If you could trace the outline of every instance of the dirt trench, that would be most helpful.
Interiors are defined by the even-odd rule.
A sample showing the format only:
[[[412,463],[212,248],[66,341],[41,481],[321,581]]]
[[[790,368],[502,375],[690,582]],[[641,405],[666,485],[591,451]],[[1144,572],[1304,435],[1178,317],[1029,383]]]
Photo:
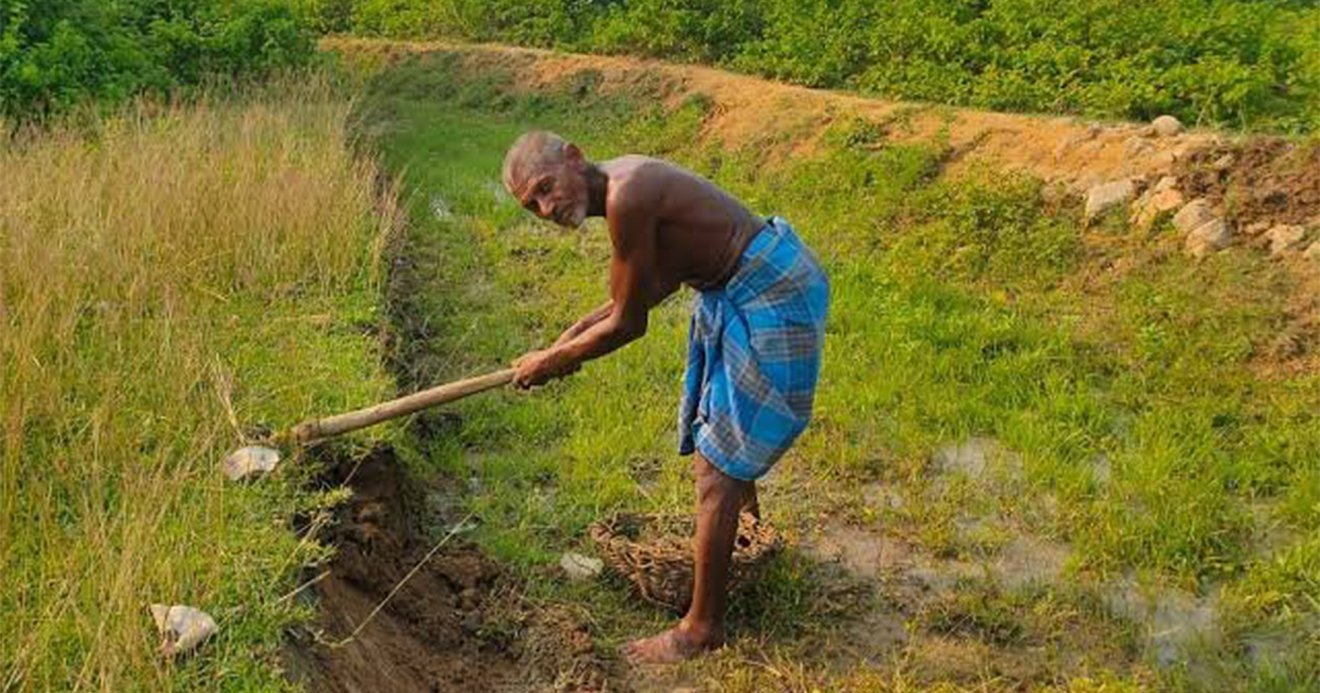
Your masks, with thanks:
[[[337,548],[326,575],[309,590],[318,612],[315,622],[293,634],[285,657],[290,677],[310,691],[334,693],[452,691],[603,690],[608,676],[585,625],[564,608],[528,605],[521,598],[517,578],[474,545],[455,536],[425,561],[427,555],[464,518],[429,510],[421,487],[444,484],[423,484],[409,477],[390,448],[379,448],[365,457],[329,466],[325,483],[350,486],[355,494],[337,513],[323,539]],[[369,617],[370,621],[353,637],[354,631]],[[388,598],[374,618],[370,613]],[[442,528],[439,532],[426,532],[427,526]]]

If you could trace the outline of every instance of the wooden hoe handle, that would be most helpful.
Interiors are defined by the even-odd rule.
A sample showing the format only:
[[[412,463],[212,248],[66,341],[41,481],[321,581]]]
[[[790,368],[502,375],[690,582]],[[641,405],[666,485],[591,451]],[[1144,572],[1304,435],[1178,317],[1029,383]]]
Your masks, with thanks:
[[[471,395],[508,384],[514,379],[515,368],[496,372],[434,387],[366,408],[325,418],[304,422],[290,429],[286,435],[292,442],[303,443],[330,437],[367,427],[387,420],[405,416],[429,407],[458,400]]]

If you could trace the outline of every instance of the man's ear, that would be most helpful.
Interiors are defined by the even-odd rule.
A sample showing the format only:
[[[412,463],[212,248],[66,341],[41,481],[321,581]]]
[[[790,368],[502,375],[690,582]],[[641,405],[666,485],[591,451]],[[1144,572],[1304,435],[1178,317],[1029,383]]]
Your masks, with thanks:
[[[584,154],[578,146],[572,143],[566,143],[564,150],[564,156],[566,161],[575,168],[581,165],[585,160]]]

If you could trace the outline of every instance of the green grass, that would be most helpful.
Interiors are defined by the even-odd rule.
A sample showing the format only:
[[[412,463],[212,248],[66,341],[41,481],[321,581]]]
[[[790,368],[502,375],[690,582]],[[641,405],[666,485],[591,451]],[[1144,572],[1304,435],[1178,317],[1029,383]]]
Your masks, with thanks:
[[[1241,688],[1265,690],[1320,681],[1315,651],[1320,586],[1314,581],[1317,486],[1319,376],[1271,371],[1268,345],[1287,324],[1292,277],[1250,250],[1225,253],[1199,264],[1183,258],[1165,229],[1149,237],[1119,228],[1083,233],[1072,205],[1043,202],[1038,182],[988,171],[951,181],[939,175],[943,145],[888,146],[864,123],[838,123],[817,154],[769,166],[757,141],[729,150],[702,140],[700,126],[708,104],[698,98],[666,113],[645,84],[625,93],[599,94],[587,73],[535,94],[515,93],[501,74],[464,72],[454,54],[404,60],[373,78],[361,115],[388,169],[401,174],[412,223],[390,294],[402,362],[420,384],[500,367],[525,351],[542,346],[604,295],[607,240],[598,224],[570,233],[536,222],[500,191],[498,170],[504,148],[530,126],[554,128],[599,158],[637,151],[672,158],[712,178],[761,212],[785,215],[820,254],[832,276],[833,302],[815,421],[766,486],[765,511],[795,539],[807,539],[826,516],[883,524],[939,555],[959,557],[994,550],[994,536],[969,543],[956,528],[971,512],[989,516],[1006,530],[1037,533],[1072,545],[1079,593],[1030,598],[970,593],[931,622],[949,631],[986,631],[1007,646],[1043,637],[1026,624],[1063,622],[1049,614],[1084,612],[1085,595],[1123,574],[1200,591],[1223,587],[1227,642],[1201,656],[1228,663],[1219,674]],[[531,394],[501,393],[458,406],[462,423],[427,441],[416,465],[474,480],[468,502],[481,518],[480,541],[498,557],[522,568],[536,594],[588,604],[606,647],[663,621],[626,601],[622,590],[565,585],[539,571],[563,551],[583,547],[586,524],[613,510],[686,510],[692,501],[686,463],[674,455],[674,422],[687,326],[687,298],[681,295],[657,309],[646,338],[584,368],[580,375]],[[771,578],[737,608],[733,626],[744,644],[686,671],[718,677],[736,691],[773,681],[736,662],[765,653],[795,680],[828,688],[940,681],[940,669],[913,671],[900,662],[876,680],[833,672],[815,649],[848,625],[817,565],[792,551]],[[972,436],[994,437],[1020,461],[993,480],[945,478],[928,463],[936,447]],[[1240,657],[1245,637],[1279,627],[1295,642],[1280,667],[1251,667]],[[1072,691],[1145,685],[1140,664],[1073,681]],[[908,500],[898,509],[873,507],[859,489],[878,480]],[[1216,686],[1174,669],[1157,676],[1169,688]],[[1285,537],[1277,549],[1260,548],[1267,527]],[[1116,254],[1128,259],[1122,271],[1105,269]],[[434,214],[436,199],[452,214]]]
[[[0,573],[7,583],[0,597],[0,690],[283,690],[278,656],[283,628],[308,616],[307,606],[281,597],[294,587],[304,566],[327,558],[316,537],[295,534],[293,518],[329,507],[340,493],[316,491],[308,482],[315,470],[304,458],[289,459],[272,480],[236,486],[220,475],[219,460],[241,442],[240,429],[260,423],[282,428],[311,416],[367,404],[392,391],[375,343],[362,326],[379,324],[380,252],[385,226],[376,218],[373,166],[353,156],[344,138],[349,99],[319,79],[299,78],[234,100],[174,108],[146,105],[95,121],[91,130],[60,130],[0,141]],[[215,616],[220,630],[197,656],[164,662],[147,606],[157,602],[190,604]]]

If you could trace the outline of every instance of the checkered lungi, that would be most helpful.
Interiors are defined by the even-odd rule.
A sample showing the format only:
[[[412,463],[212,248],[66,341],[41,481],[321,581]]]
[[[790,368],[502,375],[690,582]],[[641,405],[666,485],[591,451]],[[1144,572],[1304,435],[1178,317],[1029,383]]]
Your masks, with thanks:
[[[829,293],[828,279],[817,260],[786,221],[775,216],[758,232],[743,253],[735,273],[721,289],[698,292],[692,316],[684,394],[679,414],[680,455],[697,451],[726,475],[751,482],[765,475],[804,430],[810,418],[819,373]]]

